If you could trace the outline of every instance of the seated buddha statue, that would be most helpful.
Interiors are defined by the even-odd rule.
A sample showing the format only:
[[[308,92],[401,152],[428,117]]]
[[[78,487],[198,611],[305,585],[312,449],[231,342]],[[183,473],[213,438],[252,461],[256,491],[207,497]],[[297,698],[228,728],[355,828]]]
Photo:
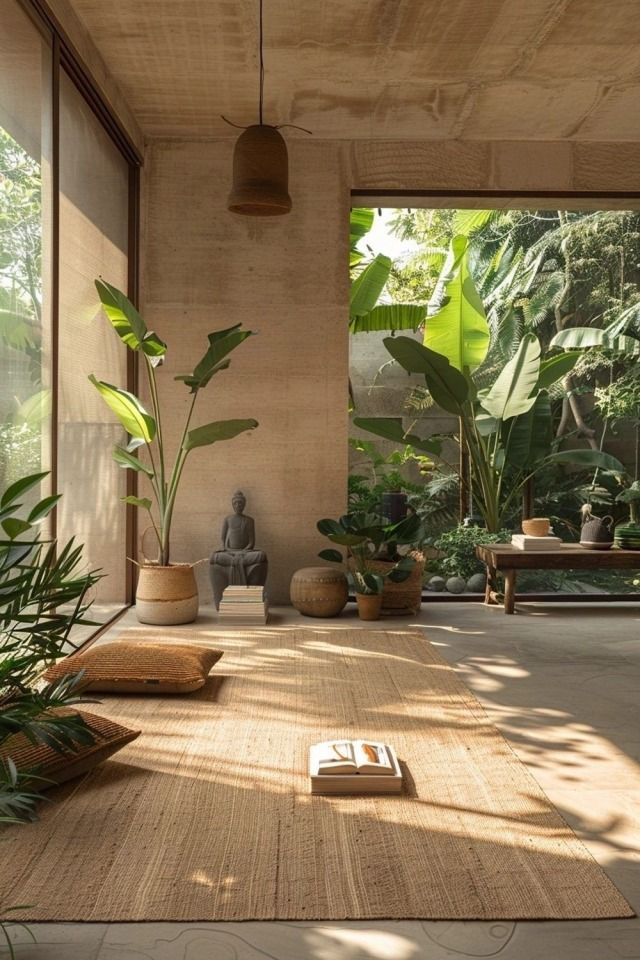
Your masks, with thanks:
[[[222,549],[214,551],[210,558],[210,578],[216,610],[218,609],[224,589],[230,585],[265,585],[268,569],[267,555],[262,551],[255,549],[255,527],[254,518],[244,514],[247,499],[241,491],[236,491],[232,498],[233,513],[225,518],[222,528]]]

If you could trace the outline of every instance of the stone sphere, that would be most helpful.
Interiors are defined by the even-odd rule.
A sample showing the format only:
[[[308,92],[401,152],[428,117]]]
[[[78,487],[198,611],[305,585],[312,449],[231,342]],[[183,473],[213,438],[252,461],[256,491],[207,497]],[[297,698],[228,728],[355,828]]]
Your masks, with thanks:
[[[443,577],[439,576],[434,576],[427,582],[427,588],[432,591],[437,592],[441,592],[445,591],[446,587],[446,583]]]
[[[467,589],[471,592],[480,593],[484,592],[486,584],[486,575],[479,573],[471,576],[467,582]]]
[[[466,589],[466,581],[461,577],[451,577],[446,582],[446,587],[447,591],[453,594],[462,594]]]

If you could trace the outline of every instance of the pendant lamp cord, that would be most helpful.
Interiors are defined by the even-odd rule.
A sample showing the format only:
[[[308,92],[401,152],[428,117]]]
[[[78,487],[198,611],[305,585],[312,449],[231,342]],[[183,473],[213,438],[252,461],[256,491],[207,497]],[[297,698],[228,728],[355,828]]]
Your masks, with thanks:
[[[264,67],[263,19],[263,0],[259,0],[259,106],[259,125],[263,126],[264,86],[264,78],[265,74]],[[273,127],[277,130],[286,127],[296,129],[311,135],[312,131],[298,125],[290,123],[279,124]],[[240,129],[247,129],[246,125],[239,125],[230,120],[223,115],[220,115],[222,120],[230,126]]]
[[[259,0],[259,62],[260,66],[259,71],[259,124],[263,125],[264,79],[264,61],[263,38],[263,0]]]

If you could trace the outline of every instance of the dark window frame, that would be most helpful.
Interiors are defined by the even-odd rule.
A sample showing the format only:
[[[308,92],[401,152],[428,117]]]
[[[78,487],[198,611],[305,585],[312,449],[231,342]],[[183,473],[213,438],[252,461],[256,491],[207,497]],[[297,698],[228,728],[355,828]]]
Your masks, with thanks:
[[[59,171],[60,167],[60,77],[62,70],[74,84],[127,164],[129,173],[128,186],[128,283],[127,295],[137,306],[139,295],[140,258],[140,170],[143,164],[143,157],[115,113],[102,94],[95,79],[59,21],[44,0],[17,0],[18,4],[29,17],[51,49],[51,121],[52,125],[51,230],[51,374],[52,396],[51,433],[51,489],[55,494],[58,490],[59,289],[60,235]],[[137,515],[134,507],[127,504],[125,545],[126,585],[125,606],[97,630],[94,637],[105,630],[135,601],[136,565],[128,558],[135,557],[138,534]],[[136,392],[138,385],[138,371],[137,356],[127,351],[127,391]],[[127,471],[126,495],[135,495],[138,490],[134,471]],[[57,530],[56,510],[51,515],[51,533],[55,538]]]

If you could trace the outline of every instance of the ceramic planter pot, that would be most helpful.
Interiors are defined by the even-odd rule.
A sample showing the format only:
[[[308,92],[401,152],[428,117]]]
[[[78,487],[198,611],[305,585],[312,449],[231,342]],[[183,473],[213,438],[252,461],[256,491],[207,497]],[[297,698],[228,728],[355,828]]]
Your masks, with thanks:
[[[596,549],[605,550],[610,549],[614,542],[614,538],[611,530],[612,518],[609,516],[601,519],[591,515],[583,523],[581,528],[580,545],[588,549]]]
[[[525,535],[537,537],[545,537],[549,534],[550,528],[550,520],[547,518],[530,518],[528,519],[523,519],[521,525],[522,531]]]
[[[136,612],[139,622],[157,625],[174,625],[192,622],[197,618],[199,604],[197,586],[192,564],[179,564],[163,566],[149,564],[140,567],[136,601]]]
[[[365,594],[357,593],[356,596],[359,616],[361,620],[379,620],[382,607],[382,594]]]

